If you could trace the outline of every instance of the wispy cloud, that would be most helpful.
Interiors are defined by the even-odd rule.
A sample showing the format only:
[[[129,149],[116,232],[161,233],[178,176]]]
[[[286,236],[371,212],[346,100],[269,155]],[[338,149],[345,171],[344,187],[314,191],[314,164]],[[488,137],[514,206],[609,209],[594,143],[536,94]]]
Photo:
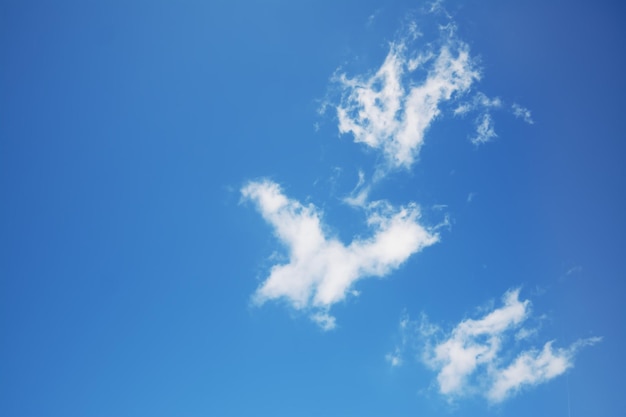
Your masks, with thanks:
[[[377,9],[368,17],[366,25],[368,27],[372,26],[380,13],[381,13],[381,9]]]
[[[574,274],[578,274],[582,272],[582,266],[578,265],[568,269],[565,274],[565,276],[569,276]]]
[[[496,108],[500,108],[502,105],[502,100],[498,97],[490,98],[483,93],[479,92],[474,95],[470,101],[462,102],[454,109],[453,114],[456,115],[464,115],[470,112],[475,111],[486,111],[490,109]]]
[[[381,151],[389,168],[409,168],[415,161],[423,144],[426,131],[441,112],[441,105],[467,93],[474,82],[480,78],[480,74],[470,54],[468,45],[455,37],[455,27],[451,24],[440,30],[441,38],[437,47],[430,46],[418,53],[411,50],[410,46],[418,31],[414,29],[403,39],[391,43],[388,54],[380,67],[373,75],[350,77],[341,73],[334,78],[342,90],[342,98],[336,108],[340,134],[351,134],[356,142]]]
[[[581,347],[593,345],[602,340],[598,337],[579,340],[566,348],[552,348],[553,341],[547,342],[541,350],[531,350],[520,353],[514,361],[504,369],[499,369],[492,374],[493,381],[486,397],[492,402],[500,402],[524,388],[534,386],[548,381],[560,375],[573,366],[574,356]]]
[[[491,310],[478,319],[466,319],[457,324],[451,331],[446,332],[423,317],[419,322],[407,322],[407,318],[403,316],[401,330],[410,332],[402,337],[402,346],[406,346],[406,338],[413,337],[418,341],[421,360],[429,367],[437,372],[437,386],[440,393],[450,399],[471,395],[481,395],[492,403],[499,403],[523,389],[544,383],[560,375],[573,366],[575,355],[580,348],[597,343],[602,339],[597,337],[579,340],[564,348],[555,348],[553,340],[545,343],[541,349],[532,348],[522,349],[520,343],[535,334],[537,330],[526,326],[532,314],[530,300],[519,300],[519,289],[507,291],[502,299],[502,306]],[[397,348],[392,355],[398,365],[402,361],[401,349]],[[507,363],[507,358],[515,358]]]
[[[479,113],[474,122],[476,131],[474,136],[469,139],[475,145],[479,145],[488,142],[497,137],[495,130],[493,118],[491,114],[491,110],[501,108],[503,104],[499,97],[491,98],[481,92],[477,92],[469,101],[463,102],[458,105],[453,112],[455,116],[463,116],[469,113]]]
[[[507,330],[521,323],[526,317],[528,313],[528,301],[522,302],[518,300],[518,292],[514,291],[506,294],[504,298],[504,307],[495,310],[478,320],[467,319],[456,326],[446,340],[434,346],[432,350],[426,352],[425,359],[426,363],[433,368],[438,370],[437,380],[441,394],[463,393],[468,376],[472,374],[478,366],[485,365],[493,362],[501,345],[500,335]]]
[[[372,235],[367,238],[356,238],[347,246],[338,239],[328,234],[322,220],[322,213],[312,204],[305,205],[285,195],[279,185],[267,179],[249,183],[241,189],[243,199],[254,202],[258,210],[273,229],[276,236],[287,249],[288,262],[273,265],[267,278],[255,292],[253,299],[258,305],[270,300],[285,299],[293,308],[310,312],[312,320],[326,330],[335,328],[335,318],[328,313],[332,305],[345,299],[357,281],[366,277],[383,277],[401,265],[413,254],[437,242],[440,237],[419,223],[420,213],[418,206],[412,203],[396,209],[385,202],[369,203],[367,207],[367,225]]]
[[[516,103],[515,103],[513,104],[512,104],[511,108],[515,117],[520,118],[529,124],[534,124],[531,113],[528,109],[523,107]]]
[[[493,119],[489,113],[485,113],[476,120],[476,134],[471,138],[471,142],[475,145],[479,145],[487,142],[498,136],[495,131]]]
[[[241,189],[243,200],[254,202],[258,210],[272,227],[277,238],[286,247],[287,257],[285,262],[275,264],[252,298],[259,304],[272,300],[282,299],[296,309],[305,311],[323,329],[333,329],[337,322],[329,311],[334,304],[345,299],[357,281],[366,277],[382,277],[397,268],[413,254],[438,241],[438,229],[452,226],[449,215],[438,225],[428,228],[419,223],[420,209],[414,202],[396,208],[384,201],[369,201],[373,186],[393,170],[410,169],[417,160],[427,132],[435,120],[444,114],[474,117],[476,133],[470,140],[476,145],[487,142],[496,137],[491,111],[504,105],[500,98],[487,96],[473,87],[482,78],[476,58],[471,55],[469,45],[458,38],[453,20],[440,1],[436,0],[422,10],[434,17],[428,21],[437,26],[435,38],[428,40],[415,21],[408,23],[400,36],[390,43],[388,53],[379,68],[361,75],[349,75],[338,70],[333,77],[333,87],[318,108],[321,115],[331,108],[336,112],[339,132],[382,154],[382,163],[375,166],[368,178],[360,171],[357,186],[341,201],[365,213],[369,238],[356,237],[348,244],[329,233],[323,222],[321,211],[311,204],[304,204],[286,196],[278,184],[268,180],[250,182]],[[445,24],[437,24],[440,17],[445,19]],[[475,196],[470,193],[468,203]]]

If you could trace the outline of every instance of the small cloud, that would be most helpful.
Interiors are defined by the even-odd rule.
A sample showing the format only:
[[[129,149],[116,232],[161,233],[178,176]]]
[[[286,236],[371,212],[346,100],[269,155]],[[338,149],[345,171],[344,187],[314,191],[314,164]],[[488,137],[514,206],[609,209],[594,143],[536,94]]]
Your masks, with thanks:
[[[432,231],[437,231],[442,228],[444,228],[448,230],[451,230],[452,226],[452,222],[449,214],[446,213],[443,220],[432,228]]]
[[[437,380],[440,392],[445,395],[458,395],[466,392],[469,377],[475,372],[477,368],[494,362],[501,344],[500,335],[507,330],[524,321],[528,313],[529,301],[518,301],[519,290],[514,290],[507,293],[503,298],[504,306],[491,312],[478,320],[467,319],[457,325],[446,340],[435,345],[431,352],[427,353],[427,364],[434,369],[438,370]]]
[[[534,296],[541,296],[545,295],[548,291],[549,290],[549,286],[536,285],[534,289],[531,290],[531,294]]]
[[[381,9],[378,9],[368,17],[366,25],[367,27],[371,27],[374,23],[381,11]]]
[[[332,330],[336,328],[336,318],[330,315],[326,312],[318,312],[311,315],[311,319],[323,329],[321,330],[327,331]]]
[[[603,339],[597,337],[579,340],[567,348],[552,348],[553,341],[547,342],[541,350],[531,350],[523,352],[506,368],[498,370],[493,376],[493,382],[486,396],[491,402],[496,403],[502,401],[526,387],[532,387],[548,381],[560,375],[573,366],[573,359],[576,353],[581,347],[594,345]]]
[[[344,74],[334,76],[342,91],[342,98],[336,109],[340,134],[351,134],[356,142],[381,151],[389,169],[408,168],[415,162],[424,141],[425,133],[432,123],[441,113],[441,105],[468,92],[480,75],[469,52],[469,46],[455,37],[453,26],[449,26],[441,31],[440,46],[416,53],[410,51],[409,41],[416,37],[409,28],[408,37],[391,43],[388,54],[380,68],[372,76],[358,76],[351,78]],[[418,69],[420,74],[427,74],[421,81],[412,76]]]
[[[531,113],[528,109],[525,108],[516,103],[514,103],[511,107],[514,115],[516,118],[520,118],[529,124],[534,124]]]
[[[353,293],[353,284],[366,277],[384,277],[399,267],[412,255],[437,242],[440,236],[419,224],[420,213],[418,205],[412,204],[396,208],[383,201],[367,204],[367,225],[371,235],[366,238],[355,238],[348,246],[329,234],[323,222],[320,210],[311,204],[303,204],[286,196],[279,185],[269,180],[248,182],[241,190],[242,198],[253,203],[266,221],[273,227],[275,236],[286,247],[288,260],[283,263],[277,263],[272,266],[268,276],[254,294],[253,301],[259,305],[271,300],[285,300],[295,309],[310,312],[311,319],[326,331],[336,327],[335,318],[329,314],[330,308]]]
[[[390,363],[392,367],[397,367],[403,365],[404,361],[403,357],[405,356],[407,350],[411,348],[414,342],[414,336],[417,332],[416,324],[410,320],[408,314],[404,313],[398,325],[399,335],[399,342],[392,352],[385,355],[386,361]]]
[[[565,273],[565,276],[569,276],[574,274],[578,274],[582,272],[582,266],[575,266],[571,268]]]
[[[366,208],[368,205],[368,201],[369,193],[371,188],[369,185],[365,185],[365,175],[363,171],[359,170],[358,173],[358,180],[357,184],[352,191],[349,196],[344,198],[343,201],[347,204],[354,207]]]
[[[417,321],[411,321],[405,316],[401,327],[402,343],[395,349],[394,353],[402,352],[406,347],[412,345],[406,340],[412,340],[413,345],[418,346],[419,356],[424,364],[437,372],[436,383],[440,394],[451,400],[478,394],[491,403],[500,403],[523,390],[549,381],[573,367],[576,354],[581,348],[599,343],[602,338],[595,337],[578,340],[567,347],[554,347],[554,341],[546,342],[540,350],[533,347],[522,349],[521,343],[535,337],[539,329],[524,326],[532,316],[530,300],[520,300],[518,288],[506,292],[502,298],[502,306],[485,312],[482,316],[476,319],[469,318],[461,321],[449,333],[429,322],[426,316]]]
[[[481,92],[477,92],[472,98],[471,101],[459,104],[453,112],[454,116],[460,115],[464,115],[470,112],[479,111],[477,110],[484,112],[490,109],[499,108],[503,105],[501,99],[497,97],[491,98]]]
[[[559,277],[559,282],[563,282],[567,281],[567,280],[577,276],[580,276],[583,270],[582,266],[578,265],[576,266],[570,267],[566,272]]]
[[[470,192],[467,197],[467,200],[466,198],[467,203],[471,203],[477,195],[478,194],[474,192]]]
[[[494,127],[494,123],[490,114],[486,113],[479,117],[476,121],[476,134],[471,140],[472,144],[479,145],[487,142],[498,136],[496,135]]]
[[[397,367],[401,366],[403,362],[399,349],[397,349],[392,353],[390,353],[385,356],[385,359],[390,363],[392,367]]]
[[[519,341],[531,338],[532,337],[538,333],[538,329],[536,328],[521,328],[515,335],[515,340]]]
[[[448,19],[451,19],[451,15],[448,12],[443,5],[444,1],[442,0],[436,0],[426,5],[429,7],[427,11],[428,13],[437,14],[441,14],[445,15]]]
[[[479,91],[475,96],[475,101],[476,105],[485,109],[494,108],[498,108],[502,106],[502,102],[500,97],[490,98],[483,93]]]

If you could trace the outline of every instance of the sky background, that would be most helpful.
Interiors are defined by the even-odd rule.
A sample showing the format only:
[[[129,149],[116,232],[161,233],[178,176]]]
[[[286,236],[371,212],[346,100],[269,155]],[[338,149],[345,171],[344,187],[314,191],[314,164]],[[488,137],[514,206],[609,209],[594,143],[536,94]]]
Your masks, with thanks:
[[[483,416],[487,415],[616,416],[624,412],[625,330],[626,181],[623,100],[626,93],[625,8],[619,1],[446,1],[438,13],[425,13],[429,4],[415,1],[216,1],[1,2],[0,11],[0,416]],[[439,236],[439,241],[414,253],[377,278],[363,278],[349,287],[357,291],[326,309],[336,320],[336,328],[326,331],[310,319],[315,307],[295,308],[286,298],[253,302],[274,265],[286,263],[289,253],[255,202],[241,194],[244,186],[265,181],[280,185],[283,195],[317,211],[327,234],[346,245],[373,232],[367,225],[368,209],[347,204],[362,171],[370,187],[369,202],[383,200],[396,208],[414,202],[421,207],[420,225]],[[333,74],[367,78],[379,69],[390,49],[414,22],[424,35],[406,48],[415,54],[439,37],[436,27],[443,21],[456,24],[455,38],[466,44],[481,75],[464,97],[452,98],[425,131],[423,146],[409,168],[390,169],[382,153],[339,132],[337,112],[347,96]],[[503,306],[502,296],[515,288],[532,309],[527,345],[540,350],[548,340],[561,349],[596,336],[603,340],[575,351],[568,371],[494,402],[477,388],[452,397],[440,391],[437,366],[424,363],[425,336],[416,329],[424,316],[441,330],[440,344],[466,319],[480,320]],[[478,146],[471,142],[481,112],[455,116],[452,109],[480,92],[505,104],[489,110],[498,136]],[[523,348],[510,340],[502,349],[502,363],[510,363]],[[514,102],[531,111],[533,125],[512,114]],[[389,353],[402,353],[402,366],[392,366]],[[374,181],[376,169],[385,176]]]

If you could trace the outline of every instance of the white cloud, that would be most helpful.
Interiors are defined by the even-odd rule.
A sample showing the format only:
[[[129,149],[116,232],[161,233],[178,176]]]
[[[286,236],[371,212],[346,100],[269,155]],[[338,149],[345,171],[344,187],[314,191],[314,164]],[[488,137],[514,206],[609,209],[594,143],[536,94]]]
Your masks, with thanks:
[[[487,142],[496,137],[497,137],[494,127],[494,123],[490,114],[486,113],[479,117],[476,121],[476,135],[470,141],[475,145],[479,145]]]
[[[491,98],[481,92],[477,92],[470,101],[460,103],[452,113],[456,116],[464,116],[471,112],[475,113],[480,111],[480,115],[475,120],[476,134],[469,140],[475,145],[479,145],[487,142],[498,136],[495,131],[493,119],[489,110],[501,108],[503,104],[501,99],[497,97]]]
[[[579,266],[575,266],[569,269],[568,270],[565,274],[567,276],[569,276],[573,274],[577,274],[582,272],[582,266],[578,265]]]
[[[400,348],[396,348],[393,353],[391,353],[387,354],[385,358],[393,367],[397,367],[401,365],[402,365],[403,361],[401,354]]]
[[[381,13],[381,9],[377,9],[368,17],[366,25],[367,27],[371,27],[374,23],[380,13]]]
[[[359,170],[358,173],[358,182],[348,197],[343,198],[343,201],[347,204],[354,207],[366,208],[369,205],[368,200],[369,194],[371,190],[371,186],[366,184],[365,175],[363,171]]]
[[[511,107],[513,111],[513,113],[515,117],[523,119],[526,123],[530,124],[534,124],[530,110],[527,109],[523,107],[516,103],[514,103]]]
[[[567,348],[552,348],[552,341],[546,343],[541,351],[533,350],[522,352],[509,366],[494,373],[492,386],[487,393],[487,398],[492,402],[500,402],[512,394],[528,386],[538,385],[564,373],[568,369],[572,367],[575,353],[581,347],[598,343],[602,338],[595,337],[580,340]]]
[[[518,298],[518,290],[506,293],[503,299],[504,307],[495,310],[478,320],[468,319],[463,321],[456,326],[447,340],[435,346],[432,352],[428,352],[426,359],[428,364],[439,371],[437,378],[441,394],[454,394],[463,392],[467,381],[467,377],[473,373],[478,366],[492,363],[495,359],[502,342],[500,335],[508,329],[522,322],[528,314],[529,301],[520,302]]]
[[[468,45],[454,38],[454,30],[452,24],[444,29],[449,30],[453,35],[445,35],[442,44],[438,49],[428,50],[419,54],[409,54],[406,40],[391,43],[389,52],[380,68],[371,76],[357,76],[351,79],[344,74],[335,77],[342,89],[343,94],[341,102],[336,107],[340,133],[353,135],[354,141],[382,151],[390,168],[409,168],[414,162],[424,141],[425,133],[435,118],[440,115],[442,104],[468,92],[474,81],[479,79],[480,75],[470,55]],[[425,78],[418,83],[417,74],[425,73]]]
[[[268,180],[247,183],[241,190],[244,199],[253,201],[264,218],[273,228],[276,236],[287,248],[289,262],[274,265],[266,279],[257,290],[254,296],[255,302],[261,304],[269,300],[284,299],[295,309],[309,311],[312,319],[327,331],[335,327],[335,319],[328,312],[332,305],[345,299],[355,282],[366,277],[383,277],[401,265],[413,254],[438,241],[438,235],[419,224],[420,210],[414,203],[396,209],[384,202],[370,203],[367,208],[367,225],[372,234],[369,238],[355,238],[349,245],[345,245],[335,237],[329,236],[322,222],[320,210],[310,204],[306,205],[285,196],[279,185]]]
[[[502,100],[498,97],[490,98],[481,92],[477,92],[473,97],[471,101],[462,103],[458,105],[456,109],[453,111],[454,115],[464,115],[472,111],[480,110],[484,111],[493,108],[500,108],[502,105]]]
[[[520,330],[515,333],[515,339],[519,341],[531,338],[537,334],[539,329],[537,328],[521,328]]]
[[[522,349],[520,344],[536,333],[536,329],[529,330],[521,326],[531,317],[531,301],[519,299],[519,289],[508,291],[503,297],[503,306],[493,309],[478,319],[465,319],[458,324],[447,334],[441,328],[432,324],[424,317],[418,322],[407,322],[407,317],[402,317],[402,344],[393,351],[393,356],[400,365],[403,351],[410,344],[405,341],[412,336],[420,346],[420,357],[425,364],[437,372],[437,386],[440,393],[450,399],[471,395],[481,395],[492,403],[499,403],[523,389],[544,383],[560,375],[573,366],[575,355],[581,347],[598,343],[602,338],[582,339],[565,348],[553,348],[553,341],[546,343],[540,351],[534,348]],[[507,358],[515,357],[507,364]]]

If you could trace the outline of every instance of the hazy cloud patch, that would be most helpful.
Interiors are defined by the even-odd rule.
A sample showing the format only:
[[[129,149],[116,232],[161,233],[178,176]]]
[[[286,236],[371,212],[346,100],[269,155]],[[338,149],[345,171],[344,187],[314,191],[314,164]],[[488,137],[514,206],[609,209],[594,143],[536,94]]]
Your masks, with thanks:
[[[511,107],[514,115],[515,117],[520,118],[529,124],[534,124],[534,120],[532,118],[531,111],[526,108],[523,107],[516,103],[514,103]]]

